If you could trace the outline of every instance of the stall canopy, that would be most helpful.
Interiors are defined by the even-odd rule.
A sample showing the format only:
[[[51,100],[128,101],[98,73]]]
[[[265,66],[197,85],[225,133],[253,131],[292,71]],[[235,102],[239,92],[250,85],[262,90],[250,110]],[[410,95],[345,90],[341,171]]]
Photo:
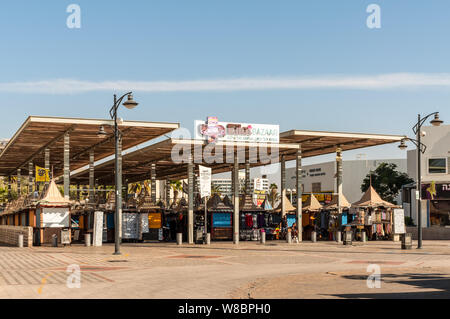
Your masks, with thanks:
[[[320,203],[314,195],[315,194],[312,194],[307,198],[306,203],[303,204],[303,211],[305,211],[316,212],[321,210],[323,206]]]
[[[39,202],[40,205],[51,206],[67,206],[71,204],[71,201],[64,198],[58,188],[54,180],[52,180],[44,196]]]
[[[329,210],[337,210],[338,208],[338,195],[333,195],[332,200],[328,205],[324,206],[324,209]],[[347,209],[351,207],[351,205],[348,201],[344,195],[342,195],[340,205],[342,209]]]
[[[392,208],[398,207],[398,206],[383,200],[381,198],[379,195],[371,185],[359,202],[353,203],[353,206],[359,208],[375,208],[379,207]]]
[[[72,171],[88,165],[90,151],[94,149],[96,161],[106,158],[114,154],[115,149],[114,145],[113,120],[68,118],[30,116],[10,140],[0,154],[0,176],[16,175],[18,169],[22,169],[27,173],[29,161],[38,166],[44,167],[44,150],[49,148],[51,164],[54,170],[54,176],[61,176],[63,172],[64,137],[68,132],[70,139],[70,167]],[[161,136],[179,128],[179,124],[171,123],[128,121],[123,121],[118,125],[122,135],[122,148],[126,150]],[[103,127],[106,135],[98,135],[101,127]]]
[[[285,203],[285,211],[288,212],[295,212],[296,210],[296,209],[289,200],[286,196],[284,197]],[[282,210],[282,205],[281,200],[279,204],[277,207],[274,211],[276,213],[280,213]]]
[[[354,133],[332,132],[299,130],[291,130],[280,134],[280,143],[295,143],[301,145],[302,152],[302,156],[306,158],[307,157],[317,156],[336,152],[336,148],[340,147],[344,151],[380,145],[398,142],[400,142],[405,136]]]

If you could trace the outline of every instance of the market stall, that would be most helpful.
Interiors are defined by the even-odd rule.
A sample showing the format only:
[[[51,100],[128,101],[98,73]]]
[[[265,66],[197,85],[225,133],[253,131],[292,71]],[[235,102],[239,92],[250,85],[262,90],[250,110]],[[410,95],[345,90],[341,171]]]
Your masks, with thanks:
[[[302,217],[303,235],[303,239],[307,240],[311,240],[311,233],[316,230],[316,222],[317,216],[320,212],[323,207],[317,199],[314,194],[309,194],[306,200],[303,204],[302,209]]]
[[[247,194],[245,194],[240,197],[240,204],[239,208],[240,212],[240,239],[246,241],[256,241],[260,240],[260,229],[266,229],[266,222],[265,213],[263,209],[259,207],[254,204],[252,196]]]
[[[70,231],[71,225],[70,221],[71,215],[71,201],[63,197],[58,188],[54,180],[52,180],[43,198],[39,200],[36,209],[35,244],[39,245],[44,244],[52,244],[52,235],[56,235],[58,238],[59,243],[64,231]]]
[[[371,185],[360,200],[352,205],[352,207],[356,212],[356,219],[353,224],[363,225],[365,231],[369,240],[389,240],[393,234],[392,224],[393,222],[392,217],[393,213],[393,209],[400,207],[398,206],[383,200]]]

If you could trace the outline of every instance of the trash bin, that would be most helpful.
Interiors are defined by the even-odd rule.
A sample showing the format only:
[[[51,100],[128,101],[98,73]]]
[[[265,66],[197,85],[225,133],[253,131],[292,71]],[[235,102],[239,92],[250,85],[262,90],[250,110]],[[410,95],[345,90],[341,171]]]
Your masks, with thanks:
[[[366,233],[365,231],[361,231],[361,242],[365,243],[367,240]]]
[[[346,245],[352,245],[352,241],[353,233],[350,231],[345,231],[344,233],[344,237],[343,244]]]
[[[401,235],[402,248],[403,250],[407,250],[412,249],[412,234],[410,233],[406,233]]]
[[[52,247],[58,247],[58,238],[56,234],[53,234],[52,237],[51,243],[52,241]]]

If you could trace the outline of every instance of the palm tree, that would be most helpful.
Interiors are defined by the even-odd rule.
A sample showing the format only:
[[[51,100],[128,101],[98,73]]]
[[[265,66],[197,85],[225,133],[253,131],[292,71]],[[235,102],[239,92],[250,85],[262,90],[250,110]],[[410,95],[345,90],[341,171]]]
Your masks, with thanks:
[[[180,180],[173,180],[175,181],[170,181],[169,184],[174,193],[174,203],[178,202],[177,201],[178,196],[179,192],[183,190],[182,183]]]
[[[217,185],[212,185],[211,190],[211,195],[216,195],[216,194],[220,196],[221,196],[222,192],[221,191],[221,187]]]
[[[280,196],[278,192],[277,193],[278,187],[275,183],[271,183],[269,190],[270,189],[269,195],[268,197],[270,202],[273,208],[274,206],[275,208],[275,203],[279,200]]]

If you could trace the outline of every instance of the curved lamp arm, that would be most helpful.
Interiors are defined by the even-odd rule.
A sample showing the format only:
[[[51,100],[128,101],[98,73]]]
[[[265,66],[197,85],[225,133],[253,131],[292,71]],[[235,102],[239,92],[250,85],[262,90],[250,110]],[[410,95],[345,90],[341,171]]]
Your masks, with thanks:
[[[110,111],[110,115],[113,120],[117,114],[118,107],[119,107],[125,97],[133,93],[131,92],[129,92],[125,94],[118,99],[117,99],[115,104],[112,107]]]
[[[418,141],[418,140],[407,137],[404,137],[401,142],[409,141],[413,143],[421,152],[423,155],[426,152],[427,148],[427,146],[421,142]]]
[[[414,135],[415,134],[417,134],[420,129],[426,121],[426,120],[432,116],[434,116],[440,112],[433,112],[421,119],[419,123],[416,124],[413,128]]]

